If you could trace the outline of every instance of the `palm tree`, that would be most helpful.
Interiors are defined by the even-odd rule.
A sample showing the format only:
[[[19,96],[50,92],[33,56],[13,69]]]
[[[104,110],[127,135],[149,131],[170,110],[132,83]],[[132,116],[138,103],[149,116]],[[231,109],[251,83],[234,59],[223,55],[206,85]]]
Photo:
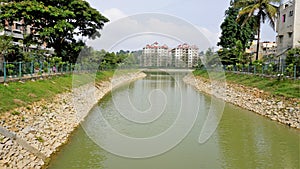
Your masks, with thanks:
[[[282,1],[280,0],[236,0],[234,4],[235,7],[240,8],[239,15],[236,21],[241,21],[239,20],[243,19],[243,25],[249,21],[250,20],[254,18],[257,23],[257,43],[256,60],[258,60],[259,48],[260,39],[261,27],[261,23],[265,23],[267,20],[273,29],[275,29],[275,23],[278,12],[278,7],[277,5]]]

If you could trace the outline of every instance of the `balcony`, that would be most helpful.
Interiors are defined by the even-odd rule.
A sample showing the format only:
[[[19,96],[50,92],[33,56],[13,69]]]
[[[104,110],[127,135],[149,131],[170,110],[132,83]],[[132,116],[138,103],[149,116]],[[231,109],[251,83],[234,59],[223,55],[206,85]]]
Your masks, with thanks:
[[[5,29],[4,34],[8,36],[12,36],[13,38],[20,39],[24,39],[23,34],[16,31],[10,31],[6,30]]]

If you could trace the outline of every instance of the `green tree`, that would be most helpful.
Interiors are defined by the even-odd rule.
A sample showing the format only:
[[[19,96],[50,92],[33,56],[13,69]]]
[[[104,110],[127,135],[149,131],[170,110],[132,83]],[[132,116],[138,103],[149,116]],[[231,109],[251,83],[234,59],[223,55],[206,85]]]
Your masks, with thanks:
[[[215,53],[213,48],[208,48],[206,52],[205,53],[204,57],[204,61],[206,68],[210,68],[214,67],[219,60],[219,56]]]
[[[239,40],[238,39],[235,43],[235,46],[229,49],[225,48],[221,49],[218,53],[221,59],[222,64],[225,65],[233,65],[240,64],[244,65],[250,61],[249,58],[245,52],[245,50],[241,41]]]
[[[10,36],[9,36],[4,35],[0,36],[0,60],[1,60],[6,57],[4,56],[7,55],[7,54],[12,52],[12,49],[14,45],[13,45],[12,41],[12,37]]]
[[[254,18],[257,24],[257,43],[256,60],[258,60],[259,48],[260,37],[261,29],[261,23],[266,23],[264,22],[268,21],[270,26],[274,29],[275,29],[275,21],[277,16],[278,8],[279,7],[275,6],[281,2],[281,0],[239,0],[234,3],[235,7],[240,9],[239,14],[237,21],[241,21],[244,23],[241,25],[244,25],[250,21]]]
[[[81,0],[17,0],[13,1],[10,1],[1,5],[0,8],[1,13],[0,18],[3,27],[4,19],[10,23],[17,20],[24,20],[24,25],[31,25],[32,27],[30,34],[26,38],[27,41],[34,41],[40,44],[46,43],[48,47],[53,47],[58,56],[62,57],[63,61],[68,61],[75,62],[80,50],[84,45],[83,41],[79,40],[75,37],[82,37],[95,38],[100,36],[99,30],[103,28],[105,22],[110,21],[103,16],[95,9],[91,7],[87,1]],[[5,1],[1,0],[0,3]]]
[[[286,61],[286,65],[290,65],[291,64],[295,65],[300,66],[300,47],[291,49],[287,52]]]
[[[255,23],[253,19],[249,22],[242,26],[242,23],[240,23],[236,21],[239,13],[239,8],[233,6],[234,2],[237,1],[237,0],[233,1],[231,1],[230,6],[225,12],[225,18],[222,24],[221,25],[221,31],[222,29],[220,40],[217,45],[222,47],[222,49],[218,51],[219,57],[220,55],[221,60],[224,65],[229,65],[233,64],[234,65],[237,63],[243,63],[247,61],[248,60],[240,60],[243,58],[247,58],[244,56],[240,56],[241,53],[245,54],[245,52],[246,48],[250,47],[251,42],[254,40],[255,33],[254,26],[255,28]]]
[[[231,6],[225,11],[225,18],[222,24],[221,25],[221,31],[222,29],[220,40],[217,45],[229,49],[235,47],[238,40],[242,43],[244,49],[245,49],[251,45],[249,44],[253,41],[255,33],[253,29],[255,23],[253,22],[246,23],[243,27],[241,23],[236,22],[237,16],[238,18],[239,9],[235,7],[232,6],[233,2],[231,2]]]

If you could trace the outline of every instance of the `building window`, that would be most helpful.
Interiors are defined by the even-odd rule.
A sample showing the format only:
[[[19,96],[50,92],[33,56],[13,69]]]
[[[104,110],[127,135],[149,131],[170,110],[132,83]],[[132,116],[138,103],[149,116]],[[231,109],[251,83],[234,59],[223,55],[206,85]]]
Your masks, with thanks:
[[[289,38],[293,38],[292,37],[293,32],[288,32],[288,33]]]
[[[284,9],[288,7],[290,5],[286,4],[284,5]]]
[[[286,15],[285,13],[282,17],[282,22],[285,22],[286,20]]]
[[[280,36],[279,37],[279,43],[283,43],[283,35],[282,35]]]
[[[292,15],[293,17],[294,11],[290,11],[289,14],[290,18]]]

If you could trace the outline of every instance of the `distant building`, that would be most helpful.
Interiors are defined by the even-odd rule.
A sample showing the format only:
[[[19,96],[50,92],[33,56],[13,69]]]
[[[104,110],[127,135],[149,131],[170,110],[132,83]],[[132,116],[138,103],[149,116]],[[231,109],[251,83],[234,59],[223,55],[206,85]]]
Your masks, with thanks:
[[[173,61],[175,67],[186,67],[191,68],[197,64],[199,57],[199,49],[197,46],[193,45],[191,46],[185,43],[181,45],[180,45],[176,48],[172,49],[172,54],[174,62]]]
[[[24,51],[28,52],[36,50],[45,50],[45,55],[49,55],[54,53],[54,49],[45,47],[47,46],[46,43],[42,43],[41,45],[31,45],[27,47],[23,44],[24,36],[32,33],[34,34],[34,38],[39,39],[39,35],[36,33],[33,32],[35,32],[35,28],[31,26],[27,25],[24,25],[24,20],[20,20],[22,21],[13,21],[12,25],[8,23],[10,22],[4,21],[4,29],[2,30],[0,30],[0,35],[5,35],[13,37],[12,42],[15,46],[16,45],[20,46]],[[0,58],[0,62],[4,62],[4,58]]]
[[[166,67],[170,65],[171,63],[171,57],[169,47],[166,45],[164,45],[160,46],[157,41],[151,45],[145,45],[147,46],[143,48],[143,50],[141,62],[141,66],[146,67]]]
[[[285,54],[287,50],[300,46],[298,42],[299,40],[300,42],[300,1],[298,0],[290,0],[289,2],[285,3],[280,6],[278,15],[276,28],[277,34],[277,46],[278,44],[277,51],[277,56],[280,56],[281,59],[285,59]]]
[[[176,48],[171,49],[166,45],[164,45],[160,46],[158,42],[156,42],[151,45],[146,45],[143,49],[140,65],[144,67],[178,67],[178,68],[182,67],[186,67],[191,68],[197,64],[199,57],[199,51],[198,47],[194,45],[192,46],[189,45],[185,43],[176,47]]]
[[[271,56],[275,56],[277,51],[277,44],[276,42],[272,42],[267,41],[263,42],[260,42],[259,47],[259,52],[258,56],[259,60],[263,59],[263,58]],[[252,56],[252,60],[254,60],[256,54],[257,48],[257,43],[253,43],[250,47],[250,48],[245,51]]]

